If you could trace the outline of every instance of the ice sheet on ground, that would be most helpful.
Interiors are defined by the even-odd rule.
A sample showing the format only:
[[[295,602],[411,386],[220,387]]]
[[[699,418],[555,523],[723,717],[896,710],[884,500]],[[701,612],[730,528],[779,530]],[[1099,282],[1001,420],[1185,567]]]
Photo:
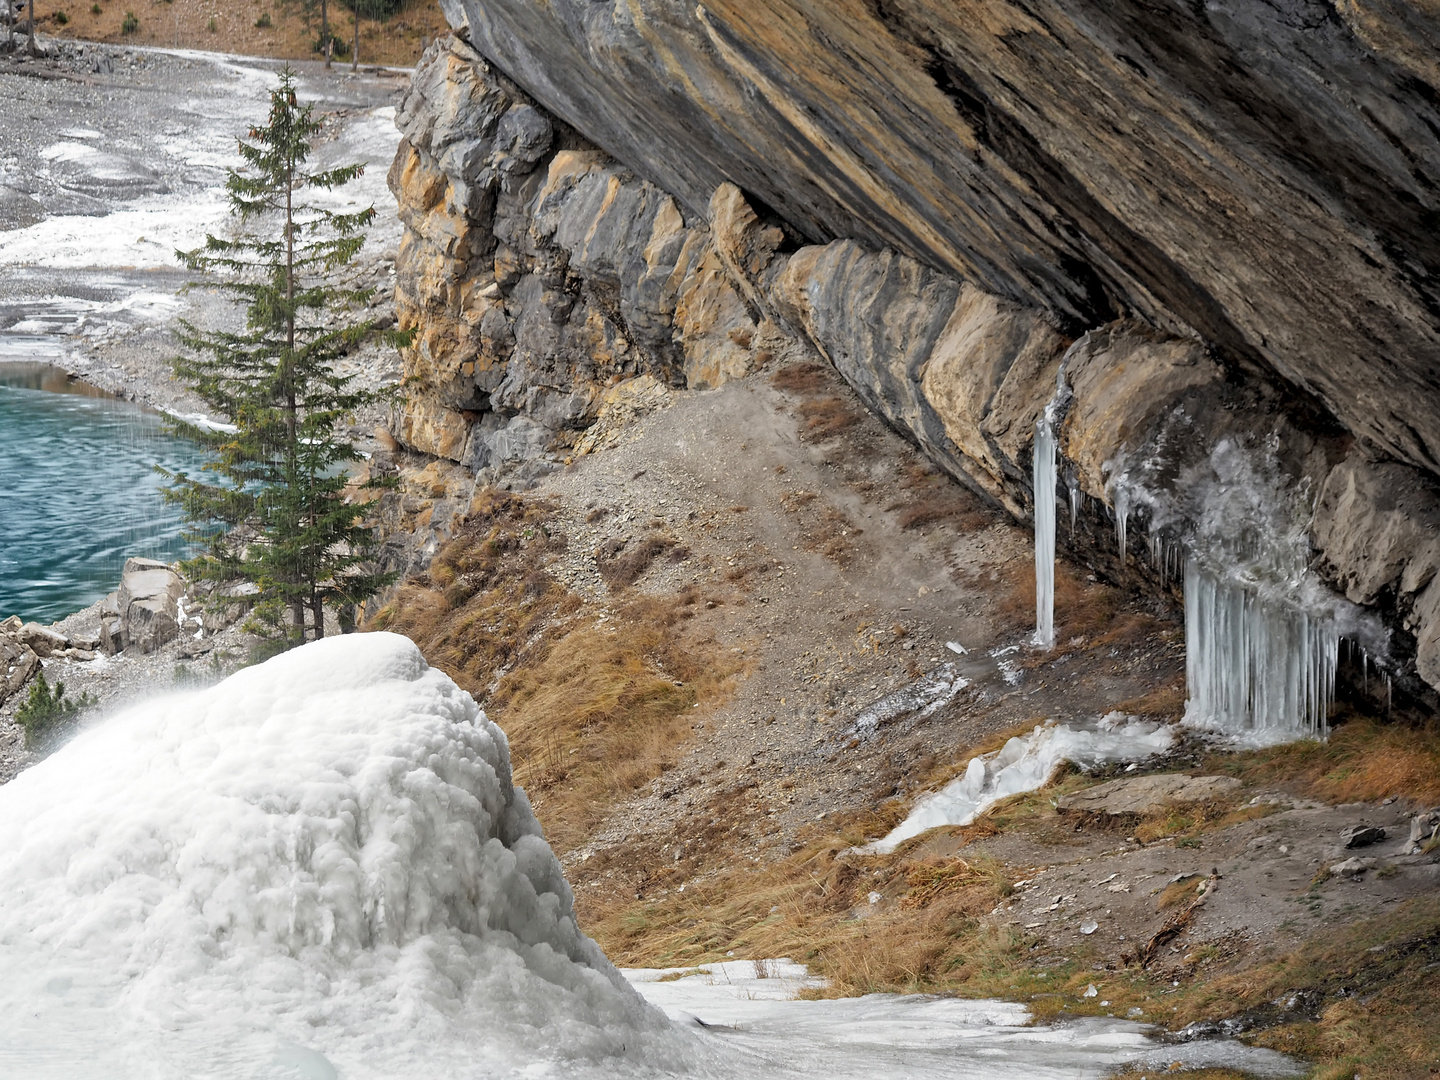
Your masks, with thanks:
[[[1014,1003],[919,996],[877,995],[835,1000],[789,1001],[786,996],[804,987],[804,966],[785,960],[704,965],[701,969],[625,970],[639,991],[676,1021],[697,1028],[714,1066],[724,1066],[731,1077],[826,1077],[830,1080],[895,1080],[919,1076],[931,1080],[988,1080],[1104,1077],[1123,1064],[1134,1062],[1165,1069],[1178,1060],[1188,1067],[1237,1067],[1259,1076],[1293,1077],[1305,1071],[1281,1054],[1226,1041],[1162,1045],[1153,1040],[1143,1024],[1109,1018],[1088,1018],[1051,1026],[1030,1026],[1027,1007]]]
[[[0,1001],[8,1020],[0,1031],[0,1075],[51,1077],[280,1076],[276,1059],[324,1061],[346,1078],[470,1076],[476,1060],[494,1077],[551,1064],[633,1071],[684,1069],[686,1037],[645,1004],[575,924],[570,891],[522,792],[512,785],[507,739],[465,693],[398,635],[366,634],[323,640],[244,671],[205,691],[150,701],[104,721],[0,790]]]
[[[991,805],[1006,797],[1042,787],[1063,760],[1088,768],[1107,762],[1139,760],[1167,750],[1176,738],[1169,727],[1112,712],[1087,729],[1047,722],[1023,737],[1012,737],[1000,751],[971,759],[964,774],[932,794],[919,799],[909,815],[885,837],[865,847],[866,852],[889,853],[905,841],[935,827],[967,825]]]
[[[848,732],[864,738],[872,737],[881,726],[905,715],[916,712],[923,718],[931,715],[947,704],[969,685],[969,681],[959,673],[955,664],[946,663],[898,690],[877,700],[860,712]]]

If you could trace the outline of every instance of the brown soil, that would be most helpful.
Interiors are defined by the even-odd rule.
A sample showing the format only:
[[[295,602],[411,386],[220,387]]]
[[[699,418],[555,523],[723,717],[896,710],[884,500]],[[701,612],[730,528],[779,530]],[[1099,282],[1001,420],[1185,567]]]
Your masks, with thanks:
[[[207,0],[56,0],[42,0],[37,8],[36,30],[43,35],[118,44],[195,49],[296,60],[320,59],[314,47],[321,34],[318,4],[313,14],[307,15],[298,0],[244,0],[240,3],[220,4]],[[434,0],[407,0],[398,13],[383,21],[361,18],[359,61],[362,65],[414,66],[426,46],[438,35],[449,32],[448,24]],[[348,45],[353,40],[354,14],[338,0],[328,3],[331,33]],[[348,68],[353,60],[349,53],[335,56],[335,64]],[[138,24],[128,32],[124,29],[127,14]]]

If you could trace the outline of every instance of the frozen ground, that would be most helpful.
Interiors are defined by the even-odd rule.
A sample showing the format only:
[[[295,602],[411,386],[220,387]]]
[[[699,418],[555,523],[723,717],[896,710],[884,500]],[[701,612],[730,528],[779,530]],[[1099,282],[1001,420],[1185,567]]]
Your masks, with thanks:
[[[617,971],[575,924],[571,892],[522,791],[512,784],[507,740],[471,699],[400,636],[377,633],[326,639],[241,672],[209,690],[152,699],[96,725],[0,790],[0,1004],[9,1020],[0,1032],[0,1074],[36,1079],[89,1077],[449,1078],[515,1076],[894,1077],[1096,1077],[1125,1061],[1241,1064],[1262,1075],[1293,1075],[1284,1057],[1223,1042],[1162,1046],[1132,1022],[1093,1020],[1057,1027],[1029,1027],[1023,1005],[884,995],[836,1001],[788,1000],[814,982],[788,961],[708,965],[703,971]]]
[[[1005,1002],[878,994],[839,1000],[792,1000],[796,993],[813,985],[802,966],[785,960],[709,964],[697,969],[630,969],[624,974],[675,1022],[698,1028],[711,1065],[725,1062],[736,1076],[802,1076],[873,1080],[925,1077],[929,1080],[985,1080],[1102,1077],[1126,1062],[1167,1069],[1177,1062],[1188,1068],[1226,1065],[1245,1069],[1258,1076],[1296,1076],[1302,1071],[1282,1055],[1225,1041],[1161,1045],[1148,1036],[1144,1025],[1120,1020],[1091,1018],[1055,1026],[1030,1026],[1026,1007]]]

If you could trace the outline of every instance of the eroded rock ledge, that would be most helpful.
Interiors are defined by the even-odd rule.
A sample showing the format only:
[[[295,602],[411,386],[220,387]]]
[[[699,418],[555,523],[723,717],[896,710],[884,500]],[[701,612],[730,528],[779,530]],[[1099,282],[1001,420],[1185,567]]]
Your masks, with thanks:
[[[543,22],[569,8],[514,2],[465,7],[471,35],[546,101],[670,190],[642,177],[546,111],[459,36],[437,42],[423,60],[398,118],[404,136],[390,177],[408,230],[397,263],[399,321],[422,329],[405,362],[413,396],[394,427],[406,446],[464,465],[480,479],[534,475],[604,440],[607,414],[641,412],[673,386],[714,387],[787,351],[810,350],[835,365],[867,403],[954,475],[1022,519],[1031,517],[1030,457],[1036,421],[1055,392],[1062,363],[1073,397],[1059,432],[1064,490],[1075,492],[1076,525],[1060,539],[1090,564],[1166,584],[1161,553],[1121,563],[1113,518],[1134,512],[1130,534],[1163,537],[1187,507],[1128,504],[1127,483],[1177,493],[1200,472],[1223,485],[1214,448],[1233,446],[1314,495],[1316,566],[1353,600],[1381,610],[1395,635],[1393,650],[1417,691],[1440,686],[1440,497],[1435,486],[1433,369],[1437,320],[1416,292],[1425,274],[1397,269],[1403,246],[1416,240],[1396,208],[1387,259],[1367,261],[1355,231],[1364,223],[1333,198],[1305,236],[1328,252],[1306,266],[1306,289],[1275,284],[1276,241],[1232,223],[1212,234],[1171,240],[1245,295],[1246,319],[1198,286],[1190,299],[1225,317],[1209,324],[1104,253],[1094,232],[1045,222],[1013,191],[967,213],[974,230],[959,229],[960,209],[908,206],[918,190],[939,201],[971,188],[923,188],[912,157],[925,149],[886,141],[920,136],[858,110],[821,150],[783,126],[785,148],[746,138],[787,99],[774,85],[722,109],[711,100],[727,86],[710,67],[690,67],[692,90],[650,100],[655,72],[616,75],[613,87],[591,87],[585,64],[660,62],[648,51],[667,41],[681,65],[702,45],[712,64],[740,55],[719,48],[735,25],[761,26],[757,18],[697,9],[705,30],[671,28],[628,58],[624,47],[562,56],[554,52],[614,31],[608,7],[559,30]],[[952,119],[946,154],[973,157],[974,177],[1006,170],[1005,159]],[[541,75],[500,24],[534,17],[555,38]],[[919,94],[919,70],[939,94],[937,68],[906,49],[869,67]],[[1198,171],[1164,182],[1203,194],[1226,173],[1213,143]],[[1434,139],[1417,132],[1409,185],[1430,166]],[[1058,32],[1033,21],[1006,32],[1031,45]],[[1353,362],[1354,333],[1390,343]],[[1018,231],[1021,219],[1052,236],[1049,247]],[[1193,206],[1178,216],[1204,230],[1209,210]],[[612,102],[616,93],[635,95],[622,117]],[[1319,393],[1325,404],[1279,377],[1277,370]],[[1325,23],[1317,39],[1333,43],[1342,30]],[[583,103],[555,80],[588,87]],[[739,143],[715,142],[723,119]],[[1132,90],[1160,76],[1125,74]],[[1383,316],[1364,295],[1389,297]],[[1172,138],[1174,119],[1149,118]],[[1138,162],[1149,141],[1127,143]],[[1145,67],[1146,53],[1114,70]],[[1135,228],[1152,219],[1125,209]]]

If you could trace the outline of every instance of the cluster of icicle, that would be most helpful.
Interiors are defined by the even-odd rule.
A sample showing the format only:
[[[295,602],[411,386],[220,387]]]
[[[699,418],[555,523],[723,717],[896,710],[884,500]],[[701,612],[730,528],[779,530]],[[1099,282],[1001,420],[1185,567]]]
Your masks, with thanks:
[[[1185,567],[1185,608],[1188,699],[1185,718],[1191,724],[1261,743],[1305,736],[1324,737],[1338,663],[1340,635],[1336,620],[1326,613],[1313,613],[1209,572],[1192,559]]]
[[[1187,723],[1256,744],[1326,734],[1342,638],[1341,602],[1321,586],[1307,567],[1309,504],[1280,471],[1272,453],[1253,452],[1223,439],[1205,457],[1173,477],[1174,495],[1160,495],[1153,461],[1117,462],[1109,484],[1123,569],[1130,513],[1138,505],[1149,511],[1150,555],[1163,582],[1183,574],[1186,621]],[[1058,391],[1036,427],[1033,470],[1035,506],[1036,646],[1049,649],[1054,643],[1054,581],[1058,464],[1056,429],[1069,397],[1062,370]]]

